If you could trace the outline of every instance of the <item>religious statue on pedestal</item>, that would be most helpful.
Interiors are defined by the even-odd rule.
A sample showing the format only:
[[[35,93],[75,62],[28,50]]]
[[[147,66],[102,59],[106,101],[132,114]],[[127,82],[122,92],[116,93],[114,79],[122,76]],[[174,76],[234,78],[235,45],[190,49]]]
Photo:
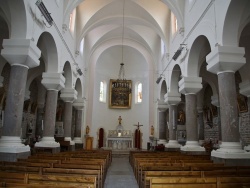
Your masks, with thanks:
[[[87,124],[86,131],[86,135],[88,135],[90,130],[89,126]]]
[[[150,135],[153,136],[154,136],[154,126],[153,125],[151,126]]]

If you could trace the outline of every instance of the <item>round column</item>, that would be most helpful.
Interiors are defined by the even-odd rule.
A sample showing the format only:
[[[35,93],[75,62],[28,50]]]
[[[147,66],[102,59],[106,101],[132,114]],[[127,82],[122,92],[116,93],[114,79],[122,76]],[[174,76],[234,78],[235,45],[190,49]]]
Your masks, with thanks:
[[[187,141],[198,141],[198,134],[197,117],[197,109],[196,111],[197,105],[196,98],[196,94],[186,94],[185,97],[186,107],[185,105],[186,119],[186,128],[187,138],[186,136]]]
[[[70,141],[70,145],[74,145],[74,144],[71,138],[71,132],[72,128],[71,130],[72,124],[72,102],[65,102],[64,115],[63,120],[64,118],[63,122],[64,126],[64,131],[65,141]]]
[[[25,94],[24,91],[25,91],[27,75],[28,71],[28,67],[15,65],[11,67],[10,77],[8,90],[7,95],[5,112],[4,116],[3,135],[6,136],[19,136],[20,138],[21,130],[21,126],[23,109],[24,99]]]
[[[22,143],[20,138],[23,108],[28,70],[30,68],[37,67],[39,64],[40,51],[32,40],[19,38],[17,39],[4,39],[2,44],[3,48],[1,51],[1,54],[11,66],[9,85],[7,93],[6,106],[5,110],[2,136],[0,139],[0,157],[2,160],[13,161],[17,160],[17,158],[22,158],[27,157],[30,153],[30,148]]]
[[[58,96],[58,91],[63,88],[64,88],[65,79],[61,73],[43,73],[42,78],[43,76],[42,82],[41,82],[45,87],[47,89],[47,93],[45,110],[43,128],[43,137],[40,142],[35,143],[35,147],[44,148],[42,147],[47,147],[52,148],[52,152],[55,153],[60,151],[60,144],[56,142],[55,141],[54,136],[55,132],[56,112]]]
[[[238,121],[237,98],[235,83],[235,77],[233,72],[226,72],[218,74],[219,93],[220,101],[220,107],[221,123],[223,126],[221,127],[222,141],[223,142],[238,142],[240,137],[239,132]]]
[[[76,137],[81,138],[81,129],[83,121],[83,110],[81,109],[79,110],[77,110],[76,115],[76,124],[74,137],[76,138],[78,138]]]

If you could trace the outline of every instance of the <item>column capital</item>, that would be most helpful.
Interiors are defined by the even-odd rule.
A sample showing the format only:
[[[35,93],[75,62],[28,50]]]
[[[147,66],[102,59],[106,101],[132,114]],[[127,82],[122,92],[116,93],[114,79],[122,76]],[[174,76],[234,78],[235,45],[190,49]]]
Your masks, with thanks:
[[[212,73],[217,74],[224,72],[235,72],[241,68],[246,62],[246,60],[244,56],[245,55],[245,51],[244,47],[230,46],[217,46],[206,56],[206,60],[208,64],[207,66],[207,70]]]
[[[43,78],[41,82],[45,87],[48,90],[56,90],[58,91],[65,87],[64,82],[65,84],[65,77],[60,73],[43,73],[42,78]]]
[[[29,68],[31,68],[39,66],[40,62],[39,59],[41,55],[41,51],[31,39],[4,39],[2,44],[3,48],[1,52],[1,54],[8,62],[11,66],[14,65],[20,65],[25,66]]]
[[[201,85],[202,79],[201,77],[184,77],[179,81],[178,85],[179,83],[179,92],[183,94],[195,94],[199,92],[202,88],[202,83]]]
[[[169,105],[168,104],[161,101],[158,101],[157,107],[159,111],[163,112],[167,110],[169,107]]]
[[[64,102],[72,102],[76,100],[77,98],[77,93],[78,93],[75,89],[71,88],[65,88],[61,90],[61,94],[60,97]]]
[[[239,85],[240,91],[239,90],[240,94],[241,94],[247,97],[250,97],[250,80],[248,80],[250,79],[246,80],[240,83]]]
[[[164,95],[164,100],[165,98],[164,102],[170,105],[177,105],[181,100],[181,94],[179,92],[173,93],[175,92],[169,92]]]
[[[82,98],[80,99],[76,99],[73,103],[73,107],[77,109],[78,110],[83,110],[84,106],[84,99]]]

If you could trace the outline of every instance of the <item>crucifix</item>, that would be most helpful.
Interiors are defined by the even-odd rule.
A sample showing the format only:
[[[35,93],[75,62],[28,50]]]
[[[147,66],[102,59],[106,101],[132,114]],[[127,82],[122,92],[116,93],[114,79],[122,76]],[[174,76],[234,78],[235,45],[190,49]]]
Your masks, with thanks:
[[[141,139],[140,126],[144,126],[142,125],[140,125],[138,121],[138,124],[137,124],[133,126],[137,126],[137,129],[135,131],[135,148],[140,149],[141,149]]]
[[[133,125],[138,127],[137,128],[139,131],[140,128],[139,127],[144,125],[140,125],[138,121],[138,124]]]

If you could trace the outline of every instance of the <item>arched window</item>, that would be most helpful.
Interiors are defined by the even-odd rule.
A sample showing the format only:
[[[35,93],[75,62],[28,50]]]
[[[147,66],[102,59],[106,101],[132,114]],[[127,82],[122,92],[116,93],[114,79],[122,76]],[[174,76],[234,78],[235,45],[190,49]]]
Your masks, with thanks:
[[[101,81],[100,83],[100,87],[99,100],[100,102],[104,102],[105,104],[106,100],[106,85],[107,85],[105,81]]]
[[[163,57],[166,53],[166,47],[163,40],[161,40],[161,56]]]
[[[141,82],[137,82],[135,86],[135,103],[137,104],[142,102],[142,83]]]
[[[173,35],[177,32],[178,26],[177,19],[175,15],[174,16],[173,12],[171,12],[171,21],[172,35]]]
[[[72,34],[74,33],[75,25],[76,10],[75,8],[70,15],[69,22],[69,29]]]
[[[80,43],[80,45],[79,50],[81,55],[83,55],[84,45],[84,38],[83,38]]]

